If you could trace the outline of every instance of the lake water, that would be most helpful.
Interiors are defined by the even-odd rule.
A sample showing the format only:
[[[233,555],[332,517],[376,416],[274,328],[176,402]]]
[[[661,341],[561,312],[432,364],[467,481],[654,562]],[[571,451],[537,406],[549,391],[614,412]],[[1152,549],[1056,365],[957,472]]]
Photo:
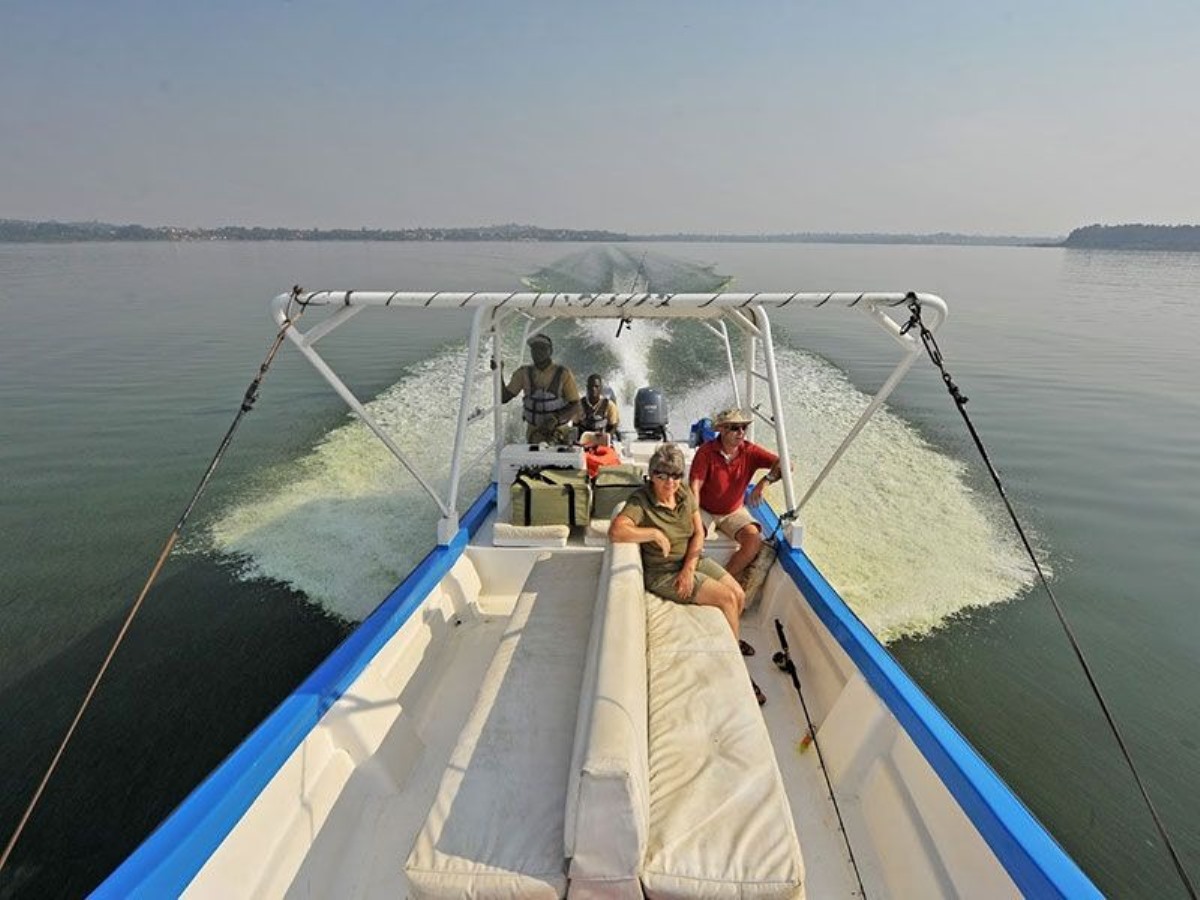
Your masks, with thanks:
[[[273,336],[265,302],[297,282],[308,288],[514,289],[532,272],[584,247],[552,244],[190,244],[0,245],[0,577],[0,837],[7,839],[116,631],[228,425]],[[624,248],[713,266],[740,290],[926,290],[946,297],[952,312],[938,342],[1093,669],[1193,878],[1200,872],[1200,716],[1197,593],[1200,577],[1200,424],[1194,344],[1200,341],[1200,255],[973,247],[662,244]],[[77,896],[95,885],[330,651],[430,545],[431,505],[364,436],[322,381],[285,347],[177,550],[154,588],[0,882],[0,896]],[[930,695],[1111,897],[1184,896],[1042,589],[1036,587],[958,415],[933,367],[921,362],[806,512],[808,550]],[[415,327],[366,314],[329,341],[325,353],[423,461],[435,465],[450,432],[443,399],[466,334],[461,315],[430,314]],[[821,389],[788,401],[801,486],[895,361],[887,343],[850,314],[777,316],[786,344],[780,360],[790,382]],[[703,374],[704,336],[639,327],[621,343],[595,327],[559,335],[559,356],[577,371],[606,370],[625,392],[641,383],[669,384],[674,422],[687,423],[726,398]]]

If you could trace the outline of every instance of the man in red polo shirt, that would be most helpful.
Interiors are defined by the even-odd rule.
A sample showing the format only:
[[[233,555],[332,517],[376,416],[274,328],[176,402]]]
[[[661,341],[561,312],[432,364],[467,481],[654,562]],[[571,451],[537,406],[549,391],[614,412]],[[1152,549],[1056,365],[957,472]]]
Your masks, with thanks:
[[[737,542],[738,548],[724,567],[729,574],[739,579],[762,548],[761,527],[742,502],[746,489],[756,472],[764,468],[769,468],[767,475],[757,483],[749,498],[750,505],[760,503],[766,484],[780,480],[779,456],[769,450],[745,439],[746,429],[752,419],[740,409],[728,409],[718,414],[713,422],[719,436],[702,445],[695,453],[689,475],[689,483],[706,518],[714,522],[718,530]]]

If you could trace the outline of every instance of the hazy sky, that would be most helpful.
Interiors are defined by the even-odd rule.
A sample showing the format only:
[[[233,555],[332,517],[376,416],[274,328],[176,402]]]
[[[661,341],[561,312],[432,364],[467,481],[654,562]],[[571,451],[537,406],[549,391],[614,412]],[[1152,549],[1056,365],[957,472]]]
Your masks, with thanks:
[[[1054,235],[1091,222],[1200,223],[1200,1],[856,2],[486,0],[478,3],[290,0],[0,0],[0,217],[211,226],[236,223],[304,227],[402,227],[519,223],[646,232],[882,231]]]

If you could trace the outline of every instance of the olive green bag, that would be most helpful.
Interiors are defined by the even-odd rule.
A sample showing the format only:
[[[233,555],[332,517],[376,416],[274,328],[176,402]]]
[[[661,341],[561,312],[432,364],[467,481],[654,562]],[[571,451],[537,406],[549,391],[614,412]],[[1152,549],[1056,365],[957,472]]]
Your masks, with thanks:
[[[584,469],[528,468],[520,471],[511,487],[511,523],[515,525],[552,525],[585,526],[589,519],[591,500],[591,488]]]

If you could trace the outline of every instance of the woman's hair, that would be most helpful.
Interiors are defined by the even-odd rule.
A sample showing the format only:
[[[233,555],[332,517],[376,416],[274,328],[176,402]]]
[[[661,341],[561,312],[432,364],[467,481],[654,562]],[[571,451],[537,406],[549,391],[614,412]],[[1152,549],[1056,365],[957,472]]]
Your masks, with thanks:
[[[663,443],[657,447],[650,458],[648,466],[650,473],[657,471],[662,471],[682,476],[684,472],[684,459],[683,454],[679,447],[672,443]]]

